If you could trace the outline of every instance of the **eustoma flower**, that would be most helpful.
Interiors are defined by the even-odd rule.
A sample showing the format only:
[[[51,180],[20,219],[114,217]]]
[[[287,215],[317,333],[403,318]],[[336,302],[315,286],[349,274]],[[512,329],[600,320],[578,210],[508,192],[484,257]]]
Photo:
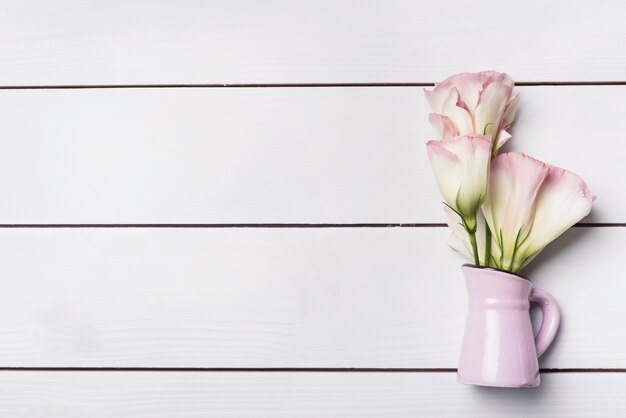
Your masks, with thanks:
[[[473,248],[477,247],[475,234],[477,226],[476,215],[487,193],[492,144],[490,136],[462,136],[440,141],[427,141],[427,149],[432,168],[435,175],[438,187],[448,207],[459,215],[464,227],[470,236]],[[476,261],[478,261],[478,252],[474,250]]]
[[[547,164],[520,153],[509,153],[495,156],[491,162],[489,191],[482,208],[487,223],[497,244],[499,256],[492,254],[490,265],[517,273],[530,262],[543,248],[590,212],[595,197],[591,194],[584,181],[573,173]]]
[[[455,75],[436,85],[432,91],[425,90],[426,98],[433,112],[430,116],[430,120],[434,127],[439,130],[442,139],[447,139],[461,135],[491,135],[493,142],[492,150],[494,154],[511,136],[507,131],[515,116],[519,99],[518,92],[513,92],[514,82],[507,74],[490,71],[477,73],[463,73]]]
[[[595,199],[582,179],[569,171],[555,167],[519,153],[498,154],[499,149],[511,137],[507,130],[513,121],[519,100],[512,80],[507,74],[490,71],[473,74],[469,73],[457,74],[436,85],[432,91],[425,91],[426,97],[434,113],[430,114],[430,122],[440,131],[441,140],[427,142],[427,149],[438,187],[445,201],[447,221],[452,232],[448,245],[475,261],[476,265],[495,267],[513,272],[519,272],[548,244],[589,213]]]

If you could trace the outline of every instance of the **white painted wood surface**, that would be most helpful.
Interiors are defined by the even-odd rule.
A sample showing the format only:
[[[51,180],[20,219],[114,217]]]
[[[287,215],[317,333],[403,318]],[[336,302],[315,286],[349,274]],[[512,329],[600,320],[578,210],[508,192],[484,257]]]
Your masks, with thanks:
[[[443,222],[441,202],[426,155],[424,142],[434,134],[426,119],[429,111],[421,88],[387,88],[301,88],[17,90],[0,93],[1,135],[0,163],[0,223],[353,223],[357,222],[406,223]],[[522,104],[509,149],[518,149],[579,173],[599,197],[588,222],[626,222],[626,188],[614,186],[616,178],[626,178],[626,147],[620,123],[626,104],[626,86],[521,87]]]
[[[456,368],[467,303],[460,266],[465,261],[446,247],[448,228],[166,229],[0,229],[0,275],[4,282],[0,298],[0,358],[3,366],[74,367],[297,367]],[[554,347],[542,359],[542,368],[626,368],[626,332],[624,328],[626,283],[618,274],[626,241],[625,228],[575,228],[538,258],[528,273],[536,285],[554,294],[563,310],[563,326]]]
[[[623,268],[626,228],[597,225],[601,223],[626,224],[626,189],[619,186],[626,175],[622,122],[626,107],[626,33],[623,22],[626,4],[620,0],[598,2],[529,0],[524,2],[390,1],[185,1],[23,0],[0,3],[0,87],[114,85],[127,87],[111,89],[1,89],[0,97],[0,353],[0,417],[360,416],[491,417],[626,416],[626,342]],[[526,274],[560,301],[563,323],[553,348],[540,360],[543,368],[571,370],[544,374],[541,388],[530,390],[492,390],[456,385],[454,373],[198,372],[9,371],[5,369],[131,367],[180,368],[455,368],[465,314],[465,293],[459,266],[465,261],[446,247],[447,228],[163,228],[6,228],[6,224],[149,224],[441,223],[440,202],[422,144],[434,134],[426,122],[428,110],[420,88],[407,85],[436,82],[457,71],[506,70],[518,81],[545,85],[521,87],[522,101],[511,147],[580,173],[599,197],[587,226],[574,228],[536,260]],[[131,85],[252,84],[371,84],[363,87],[238,88],[127,88]],[[617,369],[615,373],[590,373],[590,369]]]
[[[132,1],[72,0],[49,1],[23,0],[3,2],[0,14],[0,85],[249,83],[434,82],[460,70],[477,71],[489,68],[508,71],[519,81],[623,81],[626,73],[626,46],[623,19],[624,1],[536,0],[503,3],[490,0],[463,2],[451,0],[425,1],[355,1],[336,0],[288,2],[276,0],[259,2],[190,0],[183,2],[139,0]]]
[[[518,390],[470,387],[457,384],[455,373],[178,373],[174,372],[122,373],[109,372],[101,373],[74,372],[46,373],[11,372],[0,374],[0,415],[15,418],[47,418],[51,417],[84,418],[135,418],[224,417],[325,417],[329,416],[364,417],[423,417],[494,418],[509,417],[584,418],[600,416],[610,418],[623,417],[626,410],[626,400],[623,395],[626,384],[626,374],[616,373],[544,374],[540,388]]]

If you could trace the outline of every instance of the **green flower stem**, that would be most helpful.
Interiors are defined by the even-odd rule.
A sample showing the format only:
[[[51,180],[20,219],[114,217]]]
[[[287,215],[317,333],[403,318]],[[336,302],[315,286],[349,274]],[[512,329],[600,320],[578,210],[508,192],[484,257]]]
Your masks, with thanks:
[[[486,230],[485,233],[485,253],[484,264],[485,266],[489,266],[491,261],[491,243],[492,239],[491,232],[489,226],[485,223]]]
[[[510,264],[508,269],[506,270],[513,272],[515,272],[514,266],[514,262],[516,257],[518,248],[520,244],[518,244],[520,236],[521,230],[521,228],[518,232],[516,237],[513,251]]]
[[[476,232],[475,230],[473,231],[468,231],[469,236],[471,245],[472,247],[474,257],[474,261],[476,266],[480,266],[480,263],[478,249],[476,237]]]
[[[476,215],[474,214],[473,218],[465,219],[459,214],[462,220],[462,224],[467,233],[468,233],[473,252],[474,260],[476,266],[480,266],[480,262],[478,249],[476,237],[477,225]]]

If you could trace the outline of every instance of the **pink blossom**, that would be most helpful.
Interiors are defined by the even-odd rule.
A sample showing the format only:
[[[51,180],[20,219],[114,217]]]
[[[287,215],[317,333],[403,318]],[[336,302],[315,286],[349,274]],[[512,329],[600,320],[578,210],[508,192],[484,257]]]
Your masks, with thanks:
[[[491,140],[489,136],[461,136],[442,141],[430,141],[426,143],[428,154],[438,187],[447,205],[456,212],[461,215],[466,222],[475,222],[475,216],[487,193],[489,170],[491,155]]]
[[[591,193],[582,179],[573,173],[550,165],[520,153],[506,153],[494,157],[491,161],[489,191],[482,207],[486,222],[490,229],[499,249],[500,258],[493,261],[496,267],[516,272],[526,266],[543,248],[590,212],[595,197]]]
[[[508,74],[489,71],[477,73],[463,73],[455,75],[436,85],[433,90],[425,90],[426,98],[433,112],[430,117],[430,121],[439,132],[442,139],[446,140],[459,135],[489,135],[494,139],[493,150],[494,154],[511,136],[507,131],[514,119],[519,99],[518,93],[513,91],[514,83]]]

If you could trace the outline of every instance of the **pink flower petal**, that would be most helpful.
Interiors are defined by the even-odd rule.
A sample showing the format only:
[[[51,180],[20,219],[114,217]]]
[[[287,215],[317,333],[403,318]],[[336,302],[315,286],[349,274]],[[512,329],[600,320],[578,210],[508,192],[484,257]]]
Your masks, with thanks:
[[[527,238],[532,226],[537,196],[542,185],[549,172],[549,166],[524,154],[518,153],[505,153],[492,158],[489,191],[483,206],[483,210],[486,220],[502,251],[502,263],[501,268],[507,269],[512,265],[513,257],[516,247]]]
[[[524,267],[531,260],[525,261],[535,255],[551,242],[576,223],[589,214],[595,198],[589,190],[585,182],[577,175],[569,171],[549,165],[549,172],[541,187],[536,202],[535,213],[532,228],[528,237],[519,250],[519,258],[515,263]]]
[[[466,220],[474,217],[487,192],[487,188],[491,150],[491,138],[487,136],[461,136],[442,141],[429,141],[426,145],[432,168],[440,191],[446,203],[464,216]]]
[[[504,113],[512,91],[510,87],[498,82],[491,82],[482,92],[477,106],[474,113],[475,129],[482,134],[490,134],[496,137],[501,127]]]
[[[463,135],[473,134],[472,121],[471,114],[463,108],[458,106],[459,100],[459,94],[457,88],[451,88],[453,89],[443,90],[425,91],[426,97],[433,112],[448,117],[454,124],[456,128],[456,133]]]
[[[506,131],[505,130],[501,130],[495,144],[494,148],[494,152],[498,153],[497,152],[512,136]]]
[[[451,119],[443,115],[432,113],[429,116],[429,120],[431,124],[439,133],[442,139],[445,140],[453,137],[459,135],[454,124]]]
[[[481,77],[480,73],[461,73],[452,76],[440,83],[436,85],[435,90],[443,91],[444,90],[455,89],[458,91],[459,95],[458,101],[464,104],[465,108],[469,111],[473,111],[478,101],[479,95],[485,81],[484,77]]]
[[[451,230],[451,234],[448,243],[448,245],[464,256],[470,261],[474,261],[473,252],[469,239],[469,237],[463,226],[460,216],[448,207],[444,205],[443,209],[446,216],[446,221]]]
[[[510,100],[516,96],[512,93],[514,82],[508,74],[491,71],[476,73],[462,73],[454,75],[440,83],[436,84],[434,89],[425,91],[426,98],[433,112],[449,118],[455,128],[455,135],[478,135],[491,134],[494,138],[498,139],[500,129],[502,129],[504,116],[510,108],[507,129],[513,119],[516,102]],[[450,133],[450,128],[445,131]]]
[[[519,93],[515,91],[509,100],[505,112],[503,116],[503,123],[502,130],[508,130],[512,123],[515,118],[519,103]]]
[[[462,182],[463,169],[461,159],[456,155],[444,147],[442,141],[428,141],[426,144],[428,155],[434,175],[440,192],[445,202],[454,207],[456,206],[456,198]]]

